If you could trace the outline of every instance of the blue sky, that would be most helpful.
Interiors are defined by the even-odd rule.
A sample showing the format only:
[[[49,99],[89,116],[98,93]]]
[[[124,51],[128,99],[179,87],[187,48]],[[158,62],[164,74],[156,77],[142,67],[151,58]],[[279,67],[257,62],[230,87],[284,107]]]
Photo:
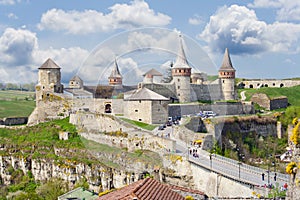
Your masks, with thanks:
[[[201,71],[211,74],[215,74],[221,64],[225,48],[229,49],[233,65],[237,71],[237,77],[244,78],[281,78],[300,77],[300,2],[293,0],[259,0],[227,1],[213,0],[207,1],[191,0],[187,1],[173,0],[134,0],[130,1],[104,0],[100,1],[90,0],[75,0],[69,1],[47,0],[0,0],[0,82],[24,83],[37,81],[37,69],[49,56],[61,67],[63,83],[76,74],[80,75],[86,83],[105,82],[115,58],[118,62],[120,69],[125,78],[124,83],[133,84],[150,68],[155,68],[163,72],[170,63],[175,60],[178,47],[178,33],[183,35],[186,53],[189,61],[195,71]]]

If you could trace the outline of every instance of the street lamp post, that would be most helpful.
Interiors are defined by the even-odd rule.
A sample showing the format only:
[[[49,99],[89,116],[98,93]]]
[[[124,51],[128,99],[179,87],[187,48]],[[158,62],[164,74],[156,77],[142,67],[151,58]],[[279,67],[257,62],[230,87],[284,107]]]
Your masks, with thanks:
[[[210,155],[210,168],[212,171],[212,153],[210,153],[209,157]]]
[[[267,170],[268,176],[268,186],[270,182],[270,165],[268,161],[268,172]]]
[[[240,162],[238,162],[239,170],[239,181],[240,179],[240,173],[241,175],[240,171],[240,167],[242,163]]]
[[[241,171],[240,170],[242,163],[241,161],[243,161],[245,157],[245,155],[240,152],[242,151],[238,148],[236,148],[238,159],[239,160],[237,164],[238,164],[239,170],[238,168],[239,172],[239,181],[240,179]]]

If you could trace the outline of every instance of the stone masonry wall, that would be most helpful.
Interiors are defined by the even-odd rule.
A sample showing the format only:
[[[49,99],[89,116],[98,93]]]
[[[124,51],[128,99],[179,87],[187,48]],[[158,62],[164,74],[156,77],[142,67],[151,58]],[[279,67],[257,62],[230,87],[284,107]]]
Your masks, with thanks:
[[[201,111],[210,110],[214,111],[217,115],[229,115],[250,114],[254,114],[254,108],[252,104],[247,102],[242,103],[240,102],[234,103],[218,102],[220,103],[210,104],[197,104],[199,103],[191,104],[171,104],[168,106],[169,116],[178,116],[191,115],[195,115]]]
[[[28,117],[12,117],[10,118],[6,118],[0,119],[0,125],[4,125],[8,126],[13,125],[19,125],[26,124],[28,120]]]

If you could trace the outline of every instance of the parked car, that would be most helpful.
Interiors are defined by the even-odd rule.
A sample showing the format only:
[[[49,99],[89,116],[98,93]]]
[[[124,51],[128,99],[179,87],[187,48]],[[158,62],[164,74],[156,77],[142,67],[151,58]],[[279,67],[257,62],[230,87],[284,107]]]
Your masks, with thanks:
[[[203,111],[203,114],[207,117],[215,117],[216,115],[217,114],[212,111]]]

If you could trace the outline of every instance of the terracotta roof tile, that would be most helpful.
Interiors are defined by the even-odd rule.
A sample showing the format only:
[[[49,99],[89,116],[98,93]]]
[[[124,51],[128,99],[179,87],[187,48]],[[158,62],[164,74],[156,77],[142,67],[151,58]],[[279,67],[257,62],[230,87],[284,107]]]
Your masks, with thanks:
[[[156,180],[151,178],[147,178],[142,180],[141,180],[124,187],[120,189],[107,194],[100,197],[99,198],[98,200],[132,200],[135,196],[139,200],[184,200],[185,198],[176,192],[172,190],[170,186],[163,184]]]

